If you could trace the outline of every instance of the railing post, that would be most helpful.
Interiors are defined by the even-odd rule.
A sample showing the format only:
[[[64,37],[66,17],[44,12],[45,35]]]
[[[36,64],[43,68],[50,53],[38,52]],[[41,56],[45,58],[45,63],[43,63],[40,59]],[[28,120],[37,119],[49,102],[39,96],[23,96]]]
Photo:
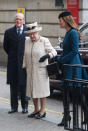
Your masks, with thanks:
[[[77,83],[74,82],[73,85],[73,128],[75,131],[78,127],[78,103],[79,91],[78,93],[79,89],[78,88],[80,87],[77,87]],[[74,80],[76,76],[76,68],[74,67],[72,67],[72,79]]]
[[[65,83],[64,92],[64,115],[65,123],[64,128],[68,130],[75,131],[88,131],[88,101],[87,103],[88,97],[88,92],[85,90],[88,86],[88,77],[84,78],[86,79],[78,78],[78,76],[76,74],[76,69],[79,69],[80,71],[80,68],[84,70],[85,72],[85,68],[88,68],[88,65],[75,65],[65,64],[64,67],[64,85]],[[72,84],[73,89],[72,87],[73,104],[72,102],[73,106],[73,116],[72,118],[71,116],[71,120],[73,117],[73,123],[72,123],[72,119],[71,121],[71,125],[69,122],[69,126],[67,121],[68,117],[69,113],[70,115],[69,104],[69,90],[70,86],[69,89],[67,86],[70,81]],[[65,69],[66,67],[71,68],[72,68],[72,79],[67,79],[65,76]],[[85,119],[86,117],[86,123],[83,124],[83,123]],[[79,99],[80,101],[82,103],[79,103]],[[73,124],[73,129],[72,127],[72,124]],[[84,86],[86,85],[87,87]],[[67,107],[66,105],[67,103]]]

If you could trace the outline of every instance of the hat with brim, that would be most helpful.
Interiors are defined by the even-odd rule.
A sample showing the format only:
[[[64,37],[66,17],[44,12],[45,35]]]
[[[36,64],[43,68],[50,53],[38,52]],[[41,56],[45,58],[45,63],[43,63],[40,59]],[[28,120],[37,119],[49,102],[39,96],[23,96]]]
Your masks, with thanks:
[[[68,11],[64,11],[66,12],[61,12],[63,13],[59,14],[58,19],[62,18],[66,16],[72,15],[72,13]]]
[[[42,27],[39,27],[37,23],[38,22],[34,22],[34,23],[27,25],[27,31],[24,31],[24,33],[28,34],[34,32],[38,32],[42,30]]]

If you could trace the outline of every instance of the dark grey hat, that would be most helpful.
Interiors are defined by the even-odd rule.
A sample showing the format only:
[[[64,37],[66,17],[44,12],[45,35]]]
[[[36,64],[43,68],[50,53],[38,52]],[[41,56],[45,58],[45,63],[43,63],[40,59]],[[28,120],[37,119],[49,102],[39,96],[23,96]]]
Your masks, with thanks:
[[[72,13],[68,11],[64,11],[66,12],[61,12],[63,13],[59,14],[58,19],[60,19],[62,17],[72,15]]]

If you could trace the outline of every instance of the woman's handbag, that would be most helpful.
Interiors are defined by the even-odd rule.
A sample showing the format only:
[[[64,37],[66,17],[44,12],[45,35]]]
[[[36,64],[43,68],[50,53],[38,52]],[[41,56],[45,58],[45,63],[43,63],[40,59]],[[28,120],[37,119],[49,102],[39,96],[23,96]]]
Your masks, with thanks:
[[[62,71],[58,62],[54,62],[49,64],[46,66],[48,72],[48,76],[56,75],[60,74],[61,76],[62,72]]]

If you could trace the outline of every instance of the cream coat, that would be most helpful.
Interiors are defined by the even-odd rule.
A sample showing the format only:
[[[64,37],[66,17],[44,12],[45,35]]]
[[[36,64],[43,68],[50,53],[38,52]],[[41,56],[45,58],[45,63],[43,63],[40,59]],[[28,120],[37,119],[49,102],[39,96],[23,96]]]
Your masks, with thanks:
[[[52,47],[50,42],[49,42],[48,38],[42,37],[40,35],[40,39],[36,42],[33,43],[30,38],[26,40],[25,47],[24,58],[23,63],[23,67],[25,67],[27,71],[27,96],[34,98],[39,98],[46,97],[50,95],[49,83],[49,79],[48,74],[46,68],[47,63],[48,65],[48,59],[47,59],[43,62],[39,63],[39,60],[43,55],[48,54],[50,55],[50,59],[51,58],[57,55],[57,53],[53,47]]]

